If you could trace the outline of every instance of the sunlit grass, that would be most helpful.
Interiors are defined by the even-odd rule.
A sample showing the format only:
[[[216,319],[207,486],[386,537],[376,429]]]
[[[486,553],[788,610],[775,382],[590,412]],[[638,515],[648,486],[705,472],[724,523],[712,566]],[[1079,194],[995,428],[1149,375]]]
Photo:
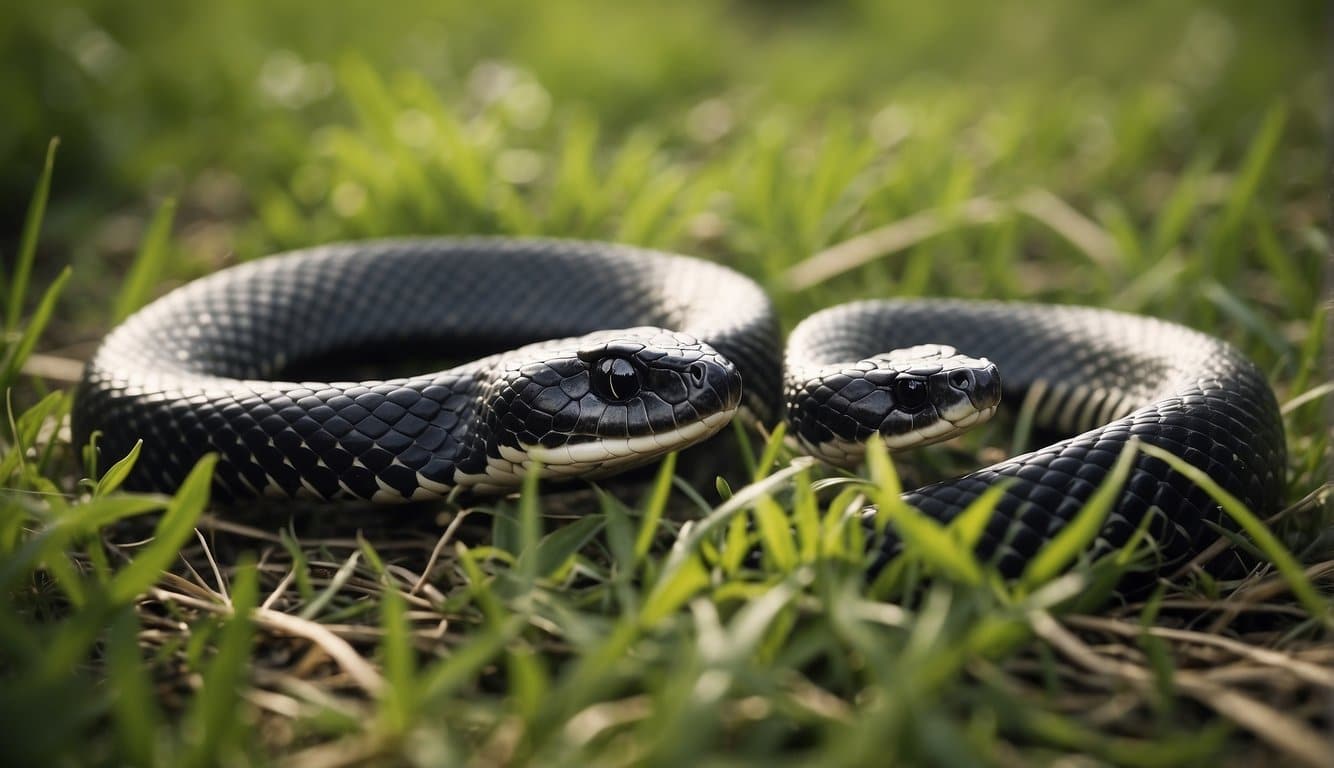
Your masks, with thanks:
[[[22,157],[27,217],[7,270],[0,391],[6,395],[0,478],[0,743],[15,764],[405,763],[677,764],[707,761],[958,765],[1056,761],[1073,754],[1127,766],[1272,761],[1319,765],[1329,691],[1330,543],[1316,535],[1330,520],[1324,293],[1318,277],[1329,234],[1319,227],[1318,145],[1303,23],[1160,3],[1126,13],[1049,5],[1047,22],[1018,18],[1014,8],[888,12],[875,3],[777,9],[766,3],[688,3],[637,16],[594,2],[476,9],[443,3],[406,26],[394,9],[373,23],[337,7],[281,52],[250,4],[221,5],[164,29],[136,8],[19,16],[19,28],[82,43],[91,82],[155,83],[148,102],[130,108],[92,88],[58,161]],[[389,511],[208,506],[205,463],[173,498],[120,491],[128,462],[82,473],[66,430],[72,394],[41,375],[34,352],[63,356],[169,286],[237,259],[335,239],[430,232],[536,234],[626,241],[696,254],[735,265],[769,288],[788,327],[810,310],[852,298],[888,295],[998,296],[1101,305],[1172,318],[1234,341],[1272,374],[1289,436],[1289,508],[1269,534],[1228,498],[1217,499],[1244,529],[1201,557],[1226,558],[1229,545],[1253,552],[1262,565],[1245,578],[1221,581],[1195,566],[1130,599],[1111,594],[1118,576],[1153,565],[1150,539],[1092,562],[1083,551],[1105,510],[1097,499],[1013,581],[971,555],[994,495],[945,526],[897,503],[900,485],[972,468],[1023,441],[1003,423],[892,465],[877,447],[855,477],[795,457],[781,438],[738,425],[739,445],[695,482],[689,454],[664,462],[650,479],[570,492],[536,487],[478,506]],[[106,246],[118,194],[82,186],[77,201],[59,194],[95,155],[88,138],[144,150],[97,161],[115,187],[176,202],[144,203],[133,245]],[[868,584],[864,549],[885,529],[911,545]],[[310,41],[339,39],[338,24],[363,32],[361,51],[317,52]],[[436,67],[411,43],[458,29]],[[120,59],[95,57],[98,24],[126,43]],[[214,40],[258,37],[255,50],[215,51]],[[1141,53],[1133,65],[1106,58],[1117,47]],[[1234,54],[1211,64],[1209,44]]]

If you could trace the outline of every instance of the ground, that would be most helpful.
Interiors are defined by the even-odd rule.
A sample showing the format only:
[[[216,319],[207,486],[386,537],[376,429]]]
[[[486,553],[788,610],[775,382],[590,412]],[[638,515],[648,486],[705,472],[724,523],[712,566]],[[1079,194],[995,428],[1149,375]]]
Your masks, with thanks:
[[[5,116],[0,131],[6,428],[0,441],[0,736],[12,764],[865,764],[1325,764],[1334,674],[1329,405],[1326,155],[1328,84],[1321,3],[936,3],[652,2],[315,4],[291,0],[188,4],[16,0],[0,30]],[[1268,372],[1283,406],[1289,446],[1288,502],[1271,530],[1220,539],[1198,562],[1246,549],[1261,563],[1244,578],[1216,579],[1193,567],[1128,600],[1106,594],[1106,578],[1144,561],[1073,562],[1067,570],[1005,584],[955,546],[925,547],[887,580],[865,585],[859,536],[841,513],[861,495],[885,496],[898,482],[885,463],[851,482],[741,428],[743,440],[599,489],[530,489],[510,500],[390,511],[209,506],[202,473],[171,499],[124,493],[113,470],[92,482],[68,439],[69,380],[114,321],[185,280],[280,249],[347,238],[406,233],[535,233],[640,243],[715,259],[755,277],[774,296],[786,328],[817,307],[884,295],[998,296],[1105,306],[1173,319],[1233,341]],[[951,474],[1018,450],[1009,420],[896,462],[905,482]],[[917,536],[950,544],[967,533],[919,523]]]

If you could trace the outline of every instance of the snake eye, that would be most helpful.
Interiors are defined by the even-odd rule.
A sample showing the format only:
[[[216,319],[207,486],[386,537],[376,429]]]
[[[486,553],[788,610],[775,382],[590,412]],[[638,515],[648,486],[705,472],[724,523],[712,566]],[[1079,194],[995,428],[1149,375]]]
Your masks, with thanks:
[[[928,389],[926,383],[920,379],[908,378],[900,378],[895,384],[895,397],[898,407],[910,412],[919,410],[926,405],[928,398]]]
[[[612,400],[624,400],[634,396],[640,391],[642,384],[639,372],[628,359],[617,357],[608,357],[602,359],[595,364],[593,372],[593,384],[599,395]]]

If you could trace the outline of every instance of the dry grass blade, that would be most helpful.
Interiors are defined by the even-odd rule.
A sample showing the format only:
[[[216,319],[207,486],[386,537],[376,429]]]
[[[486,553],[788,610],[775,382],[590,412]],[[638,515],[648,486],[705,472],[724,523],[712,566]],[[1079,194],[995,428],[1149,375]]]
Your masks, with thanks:
[[[996,220],[1007,214],[1009,208],[991,199],[981,197],[971,199],[949,209],[932,209],[916,213],[828,248],[791,267],[783,274],[782,283],[787,290],[796,292],[808,289],[833,277],[857,268],[877,259],[905,249],[943,233],[958,224],[981,224]]]
[[[212,571],[218,592],[224,602],[231,606],[231,599],[227,587],[226,581],[223,577],[221,569],[208,544],[202,532],[196,528],[195,534]],[[195,570],[191,566],[192,573]]]
[[[1179,670],[1173,676],[1174,684],[1202,704],[1250,731],[1296,761],[1314,768],[1326,768],[1329,760],[1329,743],[1322,735],[1306,723],[1234,690],[1218,684],[1196,673]],[[1074,663],[1091,672],[1122,681],[1147,692],[1155,685],[1153,671],[1130,662],[1110,658],[1098,652],[1064,627],[1046,612],[1035,611],[1028,614],[1035,633]]]
[[[273,610],[257,607],[251,614],[252,619],[261,628],[305,639],[311,642],[340,667],[355,683],[369,694],[376,695],[384,688],[384,680],[375,667],[353,648],[348,642],[325,626],[318,623]],[[231,611],[230,607],[211,599],[200,598],[160,588],[153,588],[148,592],[152,598],[169,603],[176,603],[217,614],[228,615]]]
[[[1271,603],[1274,599],[1290,591],[1290,584],[1281,575],[1273,575],[1239,587],[1231,597],[1220,604],[1222,611],[1209,630],[1217,633],[1230,624],[1245,611],[1263,608],[1272,609],[1280,607]],[[1306,578],[1313,582],[1334,574],[1334,560],[1308,566],[1303,572]]]
[[[42,378],[48,381],[69,384],[76,384],[81,380],[84,366],[82,361],[49,354],[33,353],[27,358],[21,369],[23,375]]]
[[[291,755],[279,763],[286,768],[338,768],[342,766],[359,765],[364,763],[377,755],[382,748],[378,741],[372,737],[360,735],[317,745]]]
[[[384,688],[384,681],[377,670],[348,643],[319,623],[276,611],[257,608],[253,615],[260,626],[306,639],[318,646],[362,688],[372,695],[378,694]]]
[[[413,596],[422,590],[448,544],[453,538],[471,510],[465,509],[455,515],[437,541],[419,577],[413,584],[408,593]]]
[[[627,698],[599,703],[582,710],[567,722],[564,729],[566,736],[572,743],[579,744],[590,742],[609,729],[622,726],[645,719],[653,713],[653,701],[646,696],[639,695]]]
[[[1110,633],[1125,637],[1136,637],[1145,633],[1171,641],[1215,647],[1239,657],[1248,659],[1263,665],[1280,669],[1303,681],[1328,688],[1334,693],[1334,669],[1325,668],[1297,658],[1292,654],[1253,645],[1215,634],[1155,626],[1145,627],[1125,621],[1092,616],[1074,616],[1063,619],[1069,624],[1076,627]]]
[[[1017,209],[1050,228],[1085,254],[1094,264],[1103,269],[1112,270],[1120,262],[1119,249],[1114,239],[1099,225],[1046,189],[1033,189],[1020,196],[1014,204]]]

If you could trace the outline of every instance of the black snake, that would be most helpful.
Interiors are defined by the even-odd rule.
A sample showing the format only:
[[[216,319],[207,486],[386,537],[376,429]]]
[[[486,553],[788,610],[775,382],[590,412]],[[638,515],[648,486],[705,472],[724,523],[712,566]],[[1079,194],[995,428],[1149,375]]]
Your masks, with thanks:
[[[611,244],[548,240],[474,238],[403,240],[342,244],[294,252],[233,267],[182,287],[138,312],[108,336],[86,368],[72,421],[80,445],[96,430],[102,466],[144,442],[129,488],[172,490],[206,451],[220,454],[214,489],[223,500],[259,495],[404,502],[462,490],[510,489],[537,462],[549,476],[607,475],[705,439],[722,428],[743,404],[764,420],[787,416],[795,442],[830,462],[856,463],[864,440],[878,431],[892,448],[944,439],[991,416],[1002,396],[1011,405],[1033,397],[1036,429],[1065,439],[957,479],[915,489],[905,499],[932,516],[946,521],[1003,477],[1009,482],[979,548],[1009,573],[1018,569],[1082,507],[1132,436],[1167,449],[1199,468],[1257,512],[1273,511],[1281,501],[1285,458],[1282,425],[1272,390],[1255,366],[1221,340],[1160,320],[1089,308],[938,300],[862,302],[819,312],[793,329],[784,356],[771,303],[757,284],[730,269],[695,259]],[[1098,540],[1102,549],[1123,543],[1152,508],[1161,511],[1151,529],[1170,559],[1194,550],[1220,512],[1207,494],[1159,460],[1140,454]],[[383,381],[319,382],[273,380],[302,359],[389,344],[485,357],[443,371]]]

